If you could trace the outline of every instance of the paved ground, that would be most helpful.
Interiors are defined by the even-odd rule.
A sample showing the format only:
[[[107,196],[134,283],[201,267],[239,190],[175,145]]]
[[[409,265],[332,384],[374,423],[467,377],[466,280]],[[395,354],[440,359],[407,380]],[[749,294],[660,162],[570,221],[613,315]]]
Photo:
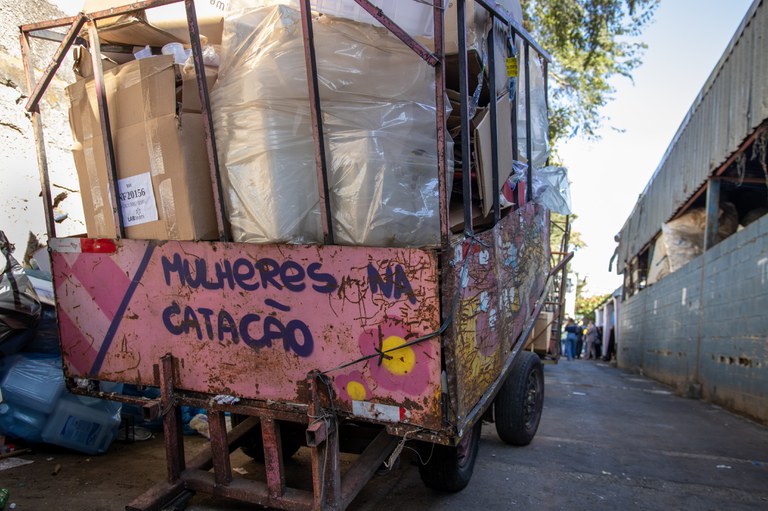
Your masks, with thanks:
[[[352,504],[351,509],[378,511],[497,509],[572,510],[618,509],[667,510],[675,509],[712,510],[768,509],[768,429],[711,405],[674,396],[669,389],[646,378],[624,372],[606,364],[587,361],[563,362],[545,367],[546,391],[545,408],[539,432],[530,447],[511,448],[499,441],[491,424],[484,427],[479,455],[473,479],[463,492],[446,496],[427,489],[421,484],[413,455],[406,451],[401,467],[384,476],[376,476]],[[91,457],[54,450],[40,450],[19,457],[35,463],[0,472],[0,487],[8,487],[17,511],[51,509],[118,510],[165,474],[162,439],[156,438],[131,445],[114,444],[106,456]],[[187,509],[193,511],[245,510],[249,507],[197,496]],[[239,452],[233,456],[233,466],[245,470],[247,478],[258,474],[261,468]],[[303,449],[292,464],[297,469],[309,461]],[[198,449],[206,442],[201,438],[190,438],[188,450]],[[53,475],[55,465],[61,465],[57,475]]]

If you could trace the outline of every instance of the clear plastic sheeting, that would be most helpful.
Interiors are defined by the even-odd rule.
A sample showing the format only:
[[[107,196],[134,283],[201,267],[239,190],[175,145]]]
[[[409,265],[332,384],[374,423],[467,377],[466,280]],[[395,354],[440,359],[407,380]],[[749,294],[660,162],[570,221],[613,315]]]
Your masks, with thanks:
[[[568,180],[567,169],[563,167],[551,166],[542,168],[534,169],[532,173],[533,202],[540,204],[551,211],[565,215],[571,214],[571,200],[570,185]]]
[[[531,123],[531,136],[532,168],[537,169],[545,166],[549,157],[548,129],[549,125],[544,71],[542,63],[534,50],[529,50]],[[518,44],[518,57],[519,78],[517,82],[518,95],[517,108],[517,123],[518,145],[521,157],[524,161],[528,162],[526,139],[526,106],[525,69],[524,52],[522,44]]]
[[[431,2],[426,2],[419,0],[373,0],[371,3],[413,37],[423,36],[432,37],[434,29],[433,8]],[[311,0],[310,4],[311,10],[324,14],[364,23],[372,24],[378,27],[382,26],[374,17],[353,0]],[[277,5],[287,5],[298,11],[302,0],[247,0],[247,5],[251,8],[269,7]],[[246,2],[234,0],[230,2],[230,11],[233,4],[238,4],[237,8]]]
[[[672,272],[676,271],[696,257],[702,254],[704,249],[704,241],[706,226],[706,208],[695,208],[676,219],[662,225],[662,238],[667,257],[668,271]],[[718,217],[718,230],[716,243],[735,233],[738,227],[738,214],[736,208],[732,203],[727,202],[721,204]]]
[[[434,70],[387,30],[330,16],[318,16],[313,22],[335,242],[375,246],[424,246],[440,243]],[[235,241],[264,243],[273,242],[312,243],[322,242],[321,217],[300,12],[284,5],[252,9],[246,0],[233,0],[225,23],[219,77],[211,96],[228,213]]]

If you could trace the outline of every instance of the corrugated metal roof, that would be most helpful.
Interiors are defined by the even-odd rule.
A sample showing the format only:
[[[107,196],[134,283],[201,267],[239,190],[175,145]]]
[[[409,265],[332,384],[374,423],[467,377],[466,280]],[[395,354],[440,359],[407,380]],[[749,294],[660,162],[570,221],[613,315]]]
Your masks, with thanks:
[[[718,63],[691,107],[657,168],[622,229],[618,265],[619,272],[623,271],[626,262],[636,255],[659,231],[663,222],[667,222],[704,183],[710,175],[734,153],[742,142],[768,117],[768,18],[768,0],[755,0]]]

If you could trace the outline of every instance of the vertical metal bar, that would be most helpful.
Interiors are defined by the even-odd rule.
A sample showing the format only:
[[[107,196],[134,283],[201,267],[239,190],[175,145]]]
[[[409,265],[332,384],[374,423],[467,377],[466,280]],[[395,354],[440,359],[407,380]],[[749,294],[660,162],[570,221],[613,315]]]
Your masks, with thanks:
[[[56,231],[53,213],[53,206],[43,128],[39,105],[38,105],[30,111],[33,130],[36,146],[36,151],[45,218],[47,234],[49,239],[56,237]],[[23,31],[20,34],[20,38],[22,57],[25,73],[27,90],[32,92],[35,81],[33,65],[31,61],[32,54],[29,42],[29,34]]]
[[[472,215],[471,168],[470,164],[471,160],[469,135],[470,131],[469,127],[468,78],[466,43],[466,0],[457,0],[457,9],[458,48],[459,66],[461,129],[462,181],[464,220],[464,231],[467,236],[471,236],[473,232]]]
[[[311,453],[314,499],[314,509],[339,509],[342,497],[341,490],[340,458],[339,445],[339,429],[334,415],[325,418],[325,424],[326,438],[315,446],[311,446]],[[319,394],[318,382],[320,377],[319,373],[311,372],[309,377],[310,391],[308,414],[310,418],[316,418],[322,416],[321,402]]]
[[[520,85],[519,80],[519,64],[517,67],[517,76],[515,76],[515,86],[514,91],[510,91],[513,95],[511,104],[512,110],[512,140],[513,158],[518,161],[520,160],[517,125],[518,117],[518,101]],[[512,39],[512,46],[515,52],[515,59],[519,58],[516,52],[516,38],[513,32]]]
[[[313,507],[315,511],[323,508],[323,493],[324,489],[322,467],[324,460],[323,454],[327,451],[321,450],[325,443],[318,445],[310,445],[312,469],[313,491],[314,502]],[[317,383],[317,374],[313,372],[309,376],[309,384],[310,392],[308,404],[308,416],[313,420],[319,416],[320,410]]]
[[[193,0],[185,0],[185,6],[198,88],[201,106],[201,114],[204,128],[206,144],[217,224],[219,241],[227,241],[231,239],[228,219],[226,213],[223,199],[224,195],[222,183],[212,116],[210,105],[210,98],[205,73],[196,10]]]
[[[548,91],[549,79],[548,75],[549,65],[549,61],[545,59],[542,59],[543,70],[544,92],[544,97],[545,101],[547,126],[549,129],[549,104]],[[548,152],[547,157],[546,166],[550,165],[550,152]],[[549,141],[549,133],[545,133],[546,136]]]
[[[317,66],[311,15],[311,7],[310,0],[302,0],[300,3],[301,11],[307,78],[309,89],[310,110],[315,148],[315,156],[324,244],[328,245],[334,243],[331,206],[330,199],[327,162],[324,138],[321,106],[317,70]]]
[[[324,464],[325,492],[325,504],[330,509],[340,509],[340,504],[342,499],[341,484],[340,449],[340,444],[339,429],[336,421],[336,417],[332,417],[333,424],[328,433],[328,437],[323,446],[325,452],[323,457],[328,461]]]
[[[532,129],[531,108],[530,69],[530,61],[529,52],[530,46],[527,41],[524,44],[525,86],[525,98],[526,120],[526,153],[528,161],[526,188],[526,195],[525,202],[532,200],[532,176],[533,166],[532,143]]]
[[[717,236],[719,228],[719,214],[720,192],[721,189],[720,180],[711,178],[708,181],[706,200],[706,221],[704,251],[712,248],[717,242]]]
[[[568,266],[566,263],[561,270],[561,276],[559,285],[558,306],[558,313],[557,338],[555,342],[556,349],[552,352],[558,355],[562,355],[561,348],[560,339],[562,335],[562,327],[564,319],[565,307],[565,296],[568,273]],[[570,216],[565,214],[565,223],[563,237],[561,240],[560,253],[564,254],[559,257],[565,257],[569,247],[570,229]]]
[[[495,20],[493,20],[488,38],[489,68],[489,88],[491,100],[490,107],[491,133],[492,163],[492,183],[493,195],[492,193],[494,225],[499,222],[500,218],[499,189],[499,151],[507,149],[500,146],[498,138],[498,123],[496,79],[495,44]],[[489,200],[488,196],[483,198],[485,201]]]
[[[218,485],[228,485],[233,479],[232,474],[228,438],[226,429],[225,414],[219,411],[208,411],[208,419],[210,438],[210,444],[215,480]]]
[[[114,151],[104,79],[99,38],[95,21],[88,21],[88,25],[92,62],[94,73],[95,90],[99,113],[101,133],[105,151],[107,170],[109,200],[112,209],[116,238],[125,238],[123,214],[119,199],[118,185],[118,177]]]
[[[172,484],[178,480],[185,467],[185,458],[183,446],[183,439],[181,415],[181,410],[175,401],[175,396],[173,374],[174,359],[172,355],[166,354],[161,358],[160,373],[160,387],[163,416],[163,428],[165,443],[168,482]]]
[[[445,58],[444,43],[444,17],[443,0],[434,0],[434,39],[435,51],[438,61],[435,67],[436,130],[437,140],[437,158],[439,193],[439,208],[441,235],[441,245],[448,246],[450,232],[449,209],[450,198],[448,195],[447,178],[446,133],[445,73],[444,62]]]
[[[284,493],[285,487],[285,478],[284,469],[282,461],[282,445],[279,424],[273,418],[263,417],[261,421],[265,468],[268,490],[270,497],[275,498],[281,497]]]
[[[520,157],[518,133],[518,100],[520,87],[519,72],[520,67],[518,63],[515,79],[515,88],[509,93],[513,95],[511,99],[511,119],[512,147],[513,159],[520,162]],[[511,50],[515,59],[519,61],[517,52],[516,37],[514,30],[510,25],[510,30],[512,30],[511,40],[512,48]],[[517,196],[518,197],[514,208],[518,208],[522,204],[524,196],[521,193],[522,185],[518,184],[516,188]]]

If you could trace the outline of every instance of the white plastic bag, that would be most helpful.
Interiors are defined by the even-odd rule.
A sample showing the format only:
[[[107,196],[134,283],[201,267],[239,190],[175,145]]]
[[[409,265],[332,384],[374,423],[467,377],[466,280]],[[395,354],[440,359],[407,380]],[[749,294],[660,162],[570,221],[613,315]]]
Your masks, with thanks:
[[[565,215],[571,214],[571,201],[570,186],[566,167],[549,166],[532,170],[532,184],[533,194],[532,201],[542,205],[551,211]]]

